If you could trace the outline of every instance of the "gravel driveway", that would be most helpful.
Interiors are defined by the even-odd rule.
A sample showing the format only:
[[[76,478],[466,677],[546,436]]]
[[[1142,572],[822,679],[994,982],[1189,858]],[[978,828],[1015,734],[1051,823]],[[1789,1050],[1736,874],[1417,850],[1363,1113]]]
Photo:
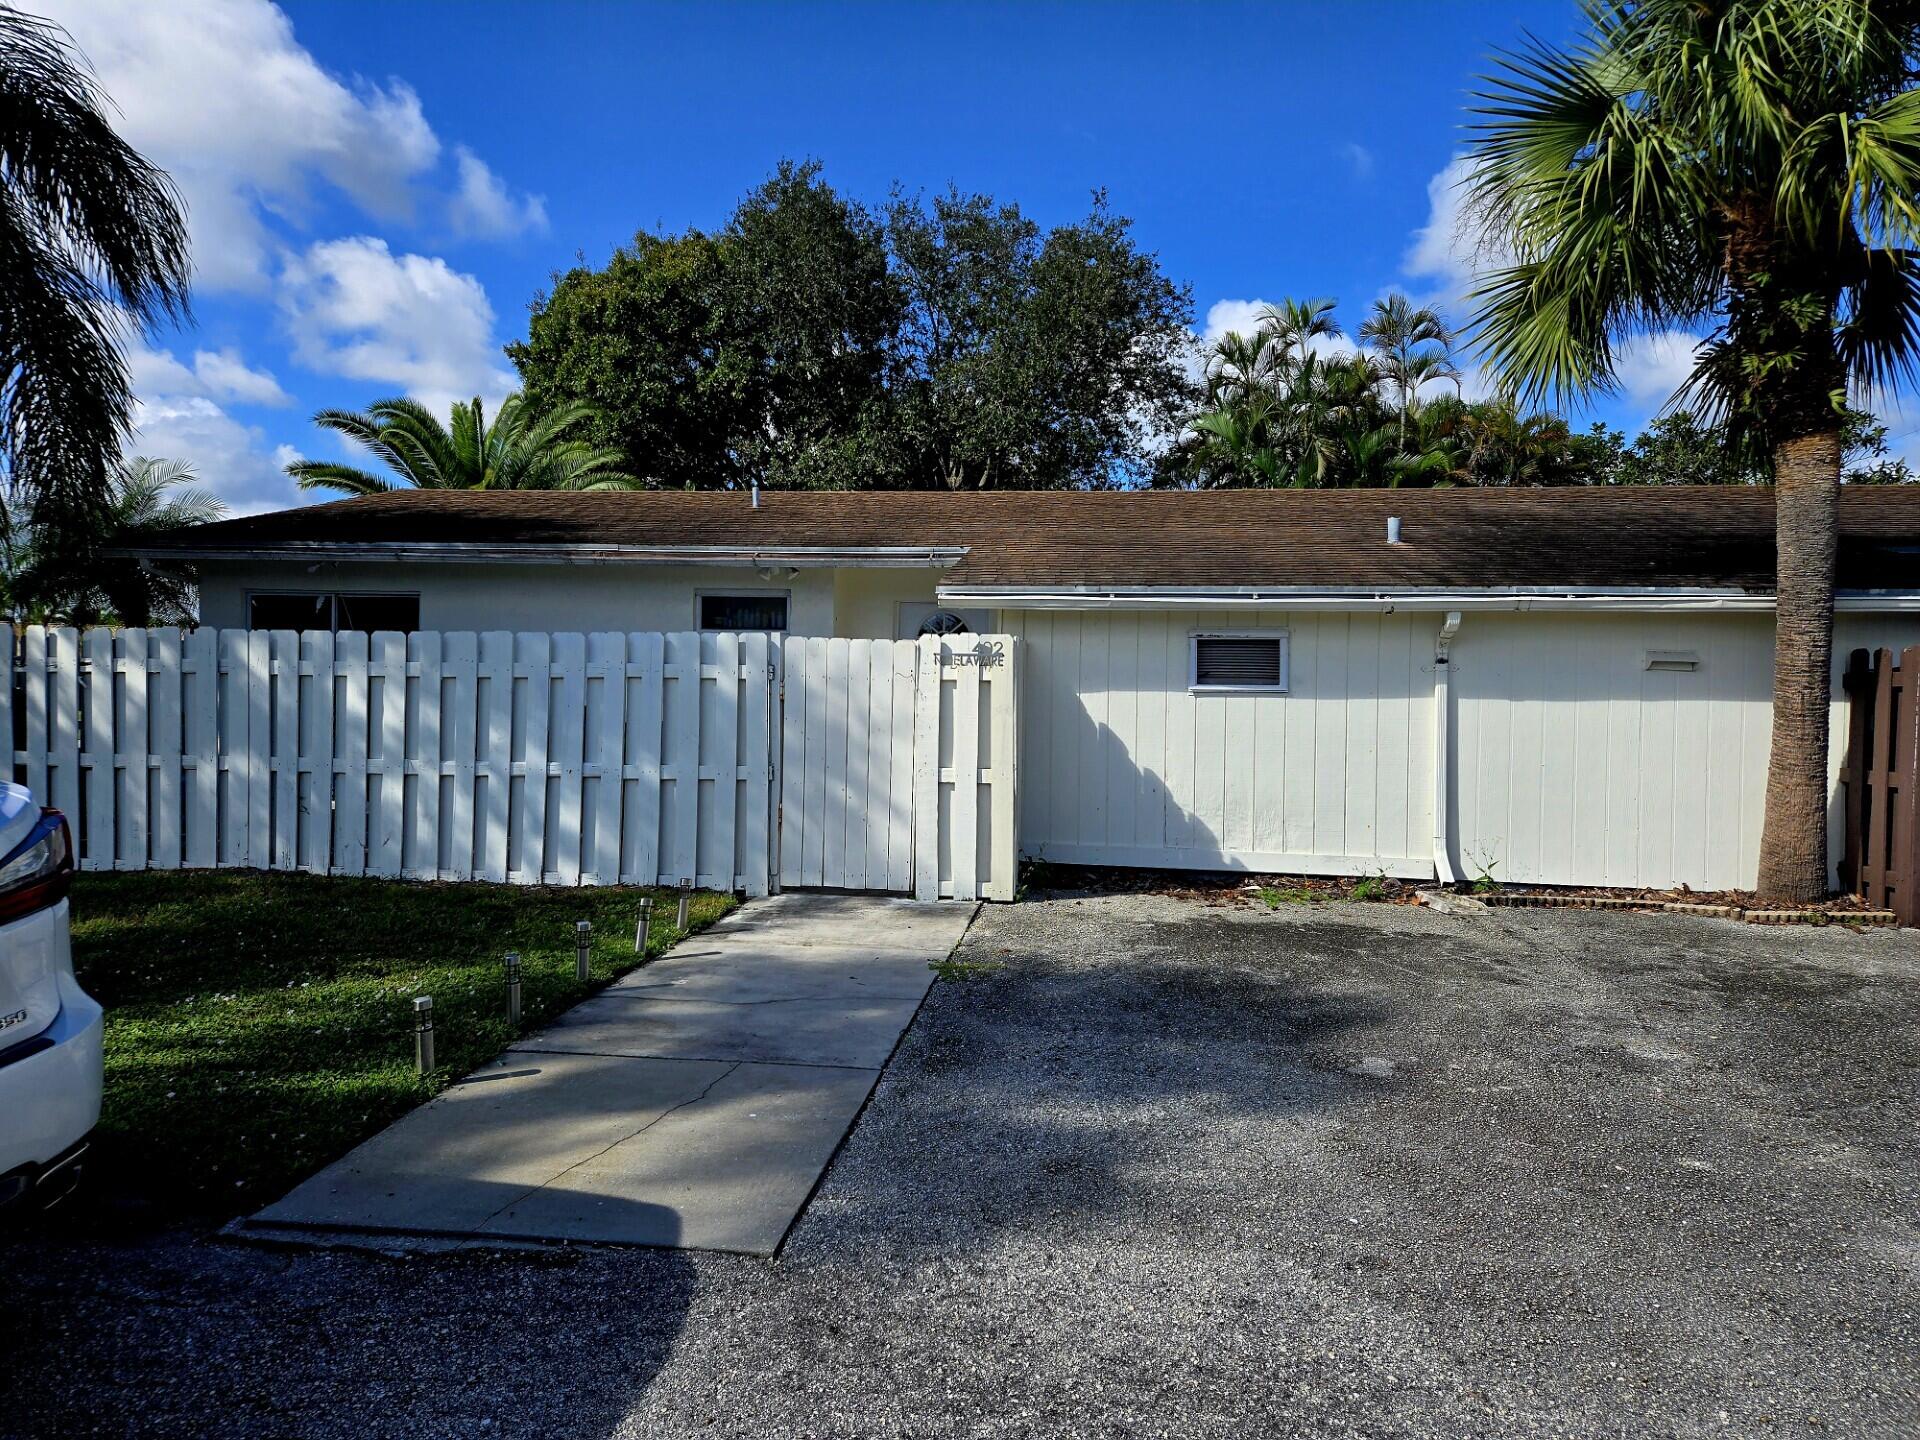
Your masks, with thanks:
[[[0,1245],[0,1432],[33,1435],[648,1436],[1781,1435],[1910,1436],[1920,1429],[1920,936],[1753,928],[1704,919],[1544,912],[1449,918],[1399,906],[1220,908],[1156,897],[1052,898],[982,913],[958,956],[1001,968],[935,987],[865,1114],[777,1262],[656,1252],[411,1257],[261,1252],[178,1233],[113,1245],[44,1237]]]

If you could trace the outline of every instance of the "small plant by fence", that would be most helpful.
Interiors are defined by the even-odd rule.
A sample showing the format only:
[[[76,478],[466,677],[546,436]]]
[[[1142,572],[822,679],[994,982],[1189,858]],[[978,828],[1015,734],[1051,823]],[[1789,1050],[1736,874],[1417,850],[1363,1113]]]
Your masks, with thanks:
[[[1849,734],[1844,770],[1845,846],[1840,872],[1843,887],[1874,905],[1892,910],[1904,926],[1920,925],[1920,683],[1920,645],[1898,652],[1857,650],[1851,653],[1843,681],[1849,700]]]

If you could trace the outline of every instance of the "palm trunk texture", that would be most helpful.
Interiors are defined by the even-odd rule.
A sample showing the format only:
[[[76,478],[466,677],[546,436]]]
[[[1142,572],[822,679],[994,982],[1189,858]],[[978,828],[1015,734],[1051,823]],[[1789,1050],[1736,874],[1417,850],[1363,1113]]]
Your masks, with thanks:
[[[1762,897],[1800,903],[1822,900],[1828,892],[1827,787],[1834,584],[1841,447],[1837,430],[1785,439],[1774,449],[1776,511],[1777,595],[1772,734],[1757,888]]]

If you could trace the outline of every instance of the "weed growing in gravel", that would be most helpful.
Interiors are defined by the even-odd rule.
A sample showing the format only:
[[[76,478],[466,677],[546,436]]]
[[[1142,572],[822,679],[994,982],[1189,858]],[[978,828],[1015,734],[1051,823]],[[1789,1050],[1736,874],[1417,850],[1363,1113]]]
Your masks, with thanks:
[[[1383,901],[1387,896],[1388,883],[1383,871],[1375,875],[1364,877],[1355,884],[1350,894],[1351,900],[1359,902]]]
[[[1304,887],[1269,887],[1261,887],[1260,897],[1270,908],[1276,910],[1284,904],[1313,904],[1320,898],[1312,891]]]
[[[963,982],[980,979],[1006,967],[1002,962],[961,960],[950,957],[928,962],[938,979],[945,981]]]

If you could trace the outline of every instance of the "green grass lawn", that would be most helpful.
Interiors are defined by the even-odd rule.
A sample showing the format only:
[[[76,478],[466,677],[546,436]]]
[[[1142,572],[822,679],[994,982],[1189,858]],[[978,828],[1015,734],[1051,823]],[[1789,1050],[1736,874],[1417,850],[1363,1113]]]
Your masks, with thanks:
[[[516,949],[523,958],[523,1028],[531,1029],[639,962],[632,947],[641,890],[408,883],[233,871],[81,874],[72,894],[74,956],[80,983],[106,1007],[104,1107],[89,1179],[93,1213],[224,1218],[272,1201],[300,1179],[498,1052],[513,1038],[506,1019],[503,954]],[[414,1072],[413,998],[433,996],[438,1069],[425,1079]],[[674,894],[659,891],[647,949],[656,955],[676,941]],[[591,983],[575,981],[574,925],[582,918],[593,922]],[[697,893],[691,928],[698,929],[735,908],[730,895]]]

